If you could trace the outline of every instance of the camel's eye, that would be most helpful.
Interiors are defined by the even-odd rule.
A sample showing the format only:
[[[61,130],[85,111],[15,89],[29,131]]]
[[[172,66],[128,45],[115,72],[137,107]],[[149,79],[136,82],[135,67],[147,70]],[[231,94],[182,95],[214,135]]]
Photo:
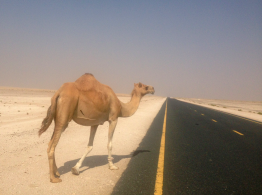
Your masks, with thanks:
[[[147,90],[148,90],[148,87],[144,88]]]

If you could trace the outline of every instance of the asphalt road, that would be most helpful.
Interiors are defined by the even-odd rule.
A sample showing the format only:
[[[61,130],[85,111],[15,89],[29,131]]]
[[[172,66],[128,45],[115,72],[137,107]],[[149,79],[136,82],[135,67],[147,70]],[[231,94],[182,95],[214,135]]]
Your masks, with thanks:
[[[176,194],[262,194],[262,124],[254,122],[206,108],[172,99],[168,99],[166,131],[165,157],[164,166],[163,195]],[[147,134],[141,143],[130,163],[128,167],[114,189],[113,194],[154,194],[154,189],[158,159],[161,136],[164,118],[165,104],[164,104],[151,126]]]

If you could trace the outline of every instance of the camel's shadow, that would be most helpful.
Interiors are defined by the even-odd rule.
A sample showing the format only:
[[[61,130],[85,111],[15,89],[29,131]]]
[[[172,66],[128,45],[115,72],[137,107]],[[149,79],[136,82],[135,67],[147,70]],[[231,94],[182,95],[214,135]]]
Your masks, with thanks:
[[[82,168],[84,167],[86,168],[82,170],[81,171],[81,167],[79,173],[81,173],[87,170],[88,169],[93,169],[91,168],[102,166],[108,164],[108,155],[96,155],[94,156],[90,156],[86,157],[82,164]],[[75,165],[80,159],[81,158],[65,162],[63,166],[59,167],[58,170],[61,175],[71,172],[71,168],[75,166]],[[131,158],[132,156],[132,154],[128,155],[112,155],[114,159],[113,162],[116,163],[125,158]]]
[[[85,167],[85,169],[79,171],[79,173],[81,173],[87,170],[95,167],[102,166],[108,164],[108,155],[96,155],[94,156],[89,156],[85,158],[83,162],[81,167]],[[123,159],[127,158],[131,158],[136,156],[141,153],[147,152],[151,152],[148,150],[137,150],[132,152],[128,155],[112,155],[113,159],[114,158],[113,162],[116,163]],[[61,175],[65,174],[71,171],[71,168],[75,166],[76,164],[80,159],[81,158],[69,161],[68,161],[64,163],[64,166],[59,167],[58,170]]]

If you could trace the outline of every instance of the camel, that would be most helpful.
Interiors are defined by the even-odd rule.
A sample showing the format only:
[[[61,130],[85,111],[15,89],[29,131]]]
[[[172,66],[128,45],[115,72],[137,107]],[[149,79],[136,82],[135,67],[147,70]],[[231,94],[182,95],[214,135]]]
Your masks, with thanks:
[[[87,73],[78,78],[75,82],[65,83],[56,92],[51,99],[51,105],[48,110],[46,118],[43,120],[42,125],[38,133],[40,135],[46,131],[54,119],[55,124],[54,131],[48,146],[47,153],[49,162],[50,182],[55,183],[61,182],[60,175],[57,168],[55,160],[55,149],[59,141],[61,134],[67,127],[69,122],[72,120],[81,125],[86,126],[91,126],[90,135],[86,151],[81,158],[71,170],[73,174],[79,175],[79,170],[85,157],[90,153],[93,147],[93,142],[98,126],[103,124],[105,121],[109,121],[108,145],[107,143],[108,153],[108,164],[110,170],[116,170],[119,168],[113,164],[112,151],[112,140],[115,128],[119,117],[131,117],[137,110],[142,97],[147,94],[154,94],[155,90],[152,86],[145,85],[141,83],[134,84],[134,88],[131,95],[132,96],[130,102],[126,103],[121,102],[113,91],[109,86],[102,84],[94,78],[93,74]]]

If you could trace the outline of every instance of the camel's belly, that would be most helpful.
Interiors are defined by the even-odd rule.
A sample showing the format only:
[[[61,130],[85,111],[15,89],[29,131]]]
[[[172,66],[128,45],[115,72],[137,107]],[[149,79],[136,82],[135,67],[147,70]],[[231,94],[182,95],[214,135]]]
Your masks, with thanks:
[[[94,119],[89,119],[81,118],[73,117],[73,119],[77,124],[85,126],[101,125],[104,125],[102,124],[106,121],[105,119],[101,120],[103,119],[98,120]]]

